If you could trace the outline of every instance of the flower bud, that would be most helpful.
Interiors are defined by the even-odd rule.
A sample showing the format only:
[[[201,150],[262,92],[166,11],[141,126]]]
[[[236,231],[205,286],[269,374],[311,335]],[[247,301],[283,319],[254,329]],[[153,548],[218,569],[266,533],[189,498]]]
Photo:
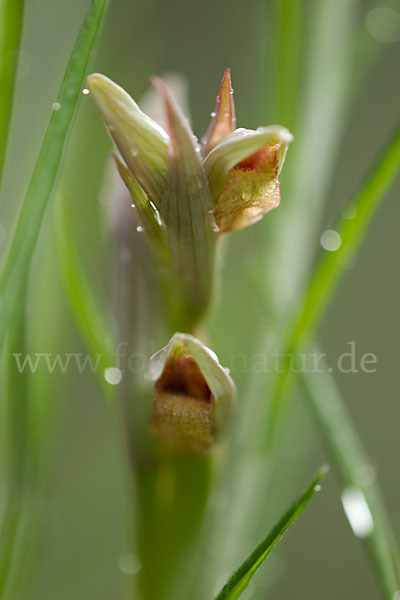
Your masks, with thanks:
[[[188,334],[175,333],[167,346],[152,356],[149,363],[148,378],[155,380],[153,413],[150,424],[150,430],[155,439],[164,447],[173,452],[183,454],[200,454],[208,451],[223,432],[230,418],[235,398],[235,386],[227,370],[220,365],[215,354],[194,337]]]

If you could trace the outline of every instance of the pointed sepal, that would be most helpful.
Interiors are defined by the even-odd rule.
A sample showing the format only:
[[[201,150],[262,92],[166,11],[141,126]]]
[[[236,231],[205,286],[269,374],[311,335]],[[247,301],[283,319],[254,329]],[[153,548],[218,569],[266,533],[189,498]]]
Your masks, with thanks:
[[[204,157],[225,137],[234,131],[236,125],[235,108],[234,106],[233,91],[231,83],[230,69],[226,69],[221,84],[218,96],[217,95],[215,109],[211,123],[202,141],[202,153]]]
[[[154,406],[150,426],[150,430],[155,439],[165,448],[180,454],[199,454],[209,451],[215,441],[220,438],[229,422],[235,402],[236,393],[234,384],[227,370],[221,366],[215,353],[204,345],[196,338],[188,334],[176,333],[165,347],[153,355],[149,362],[147,377],[155,382],[154,391]]]
[[[132,175],[139,183],[151,200],[159,207],[166,180],[168,168],[168,135],[161,127],[141,111],[139,107],[126,91],[104,75],[94,73],[87,78],[87,85],[101,113],[108,131]]]
[[[186,313],[187,331],[192,330],[209,305],[212,292],[215,252],[215,227],[213,217],[213,203],[203,165],[199,146],[187,120],[162,80],[154,77],[153,82],[163,98],[167,119],[170,142],[169,151],[169,165],[167,183],[161,204],[160,213],[168,233],[168,244],[175,273],[176,297],[181,298],[182,304],[176,310],[180,312],[179,319],[182,324],[182,315]]]

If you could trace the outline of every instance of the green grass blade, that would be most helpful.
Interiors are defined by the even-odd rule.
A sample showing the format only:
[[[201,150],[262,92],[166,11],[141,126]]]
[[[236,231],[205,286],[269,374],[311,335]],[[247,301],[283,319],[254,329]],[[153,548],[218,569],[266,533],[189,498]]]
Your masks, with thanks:
[[[256,548],[235,572],[219,593],[215,600],[233,600],[239,597],[246,587],[256,571],[266,558],[274,547],[280,540],[285,532],[301,513],[307,505],[316,491],[319,489],[319,485],[326,472],[326,468],[323,467],[304,492],[288,510],[267,536]]]
[[[53,112],[31,179],[17,223],[16,228],[0,279],[0,353],[3,348],[7,336],[16,319],[21,308],[21,293],[39,233],[45,210],[55,186],[60,167],[67,138],[81,93],[90,57],[99,32],[109,0],[93,0],[91,7],[80,31],[63,80],[58,98],[59,110]]]
[[[0,184],[2,179],[8,135],[11,118],[15,83],[18,60],[18,52],[21,38],[24,8],[24,0],[4,0],[0,5],[0,88],[1,92],[0,99]]]
[[[347,210],[335,229],[341,237],[341,245],[337,251],[324,253],[319,262],[312,276],[302,308],[291,338],[290,346],[296,346],[314,331],[335,291],[338,283],[345,271],[344,267],[360,247],[372,219],[396,176],[400,170],[400,126],[382,153],[367,179],[354,199],[350,203],[349,207],[351,211],[355,210],[355,215],[353,219],[346,218]]]
[[[68,211],[69,203],[63,198],[59,198],[56,215],[56,227],[60,273],[72,313],[81,335],[93,357],[99,356],[99,369],[96,369],[96,373],[103,388],[109,392],[109,387],[104,378],[104,372],[106,368],[113,366],[115,359],[113,355],[112,332],[111,319],[109,315],[105,315],[88,283],[88,279],[85,274],[82,265],[76,246],[73,229],[73,220]]]
[[[24,495],[26,484],[27,429],[29,409],[29,377],[26,372],[20,373],[17,368],[14,353],[22,352],[26,354],[26,342],[25,319],[23,314],[16,328],[10,337],[10,342],[7,354],[6,385],[5,411],[6,431],[4,452],[6,456],[7,472],[6,500],[5,509],[0,522],[0,598],[4,598],[4,593],[9,581],[10,570],[13,564],[19,525],[23,509]]]
[[[282,123],[292,132],[295,128],[299,112],[298,101],[298,93],[302,72],[304,22],[304,7],[301,3],[290,0],[278,0],[273,3],[275,20],[271,38],[270,52],[274,58],[272,78],[274,83],[269,92],[272,97],[273,104],[271,114],[273,123]]]
[[[358,531],[358,535],[366,545],[379,580],[384,598],[391,600],[400,589],[399,573],[397,570],[398,552],[389,521],[378,485],[375,480],[374,471],[352,422],[333,378],[324,368],[321,373],[299,373],[310,409],[314,416],[321,432],[322,440],[326,447],[339,478],[344,491],[350,490],[365,501],[371,516],[371,526],[362,531]]]
[[[307,287],[301,305],[294,318],[284,345],[284,353],[280,373],[277,377],[272,395],[272,401],[269,418],[269,435],[274,430],[277,417],[280,410],[289,373],[291,357],[295,354],[297,350],[311,338],[317,327],[330,301],[345,270],[344,266],[359,248],[364,238],[371,220],[400,169],[400,127],[398,127],[392,138],[381,154],[375,166],[371,170],[358,192],[348,205],[355,215],[352,219],[347,218],[346,210],[335,228],[341,239],[341,246],[335,252],[324,252],[318,262]]]

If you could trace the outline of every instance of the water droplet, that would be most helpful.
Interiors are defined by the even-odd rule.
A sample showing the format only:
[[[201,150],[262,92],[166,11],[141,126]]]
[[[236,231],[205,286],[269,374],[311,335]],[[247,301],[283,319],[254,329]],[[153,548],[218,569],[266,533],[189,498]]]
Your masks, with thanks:
[[[88,95],[90,94],[90,90],[87,88],[83,88],[82,93],[84,95]]]
[[[136,228],[136,231],[139,233],[143,232],[144,230],[142,226],[138,225]]]
[[[356,216],[357,212],[357,209],[355,204],[354,203],[350,203],[345,209],[343,213],[343,218],[348,219],[352,219]]]
[[[133,203],[131,203],[131,208],[135,208],[135,204]]]
[[[52,105],[52,110],[56,112],[60,110],[61,106],[62,105],[58,102],[54,102]]]
[[[105,380],[111,385],[118,385],[122,380],[122,372],[119,368],[115,367],[110,367],[106,369],[105,368],[104,376]]]
[[[316,492],[319,492],[321,489],[321,485],[317,484],[314,488],[315,493]]]
[[[366,20],[366,25],[369,32],[374,38],[383,43],[391,43],[400,40],[400,12],[390,7],[381,6],[372,9],[367,13]]]
[[[320,241],[321,245],[325,250],[330,251],[335,251],[339,249],[342,241],[339,233],[333,230],[326,230],[321,234]]]
[[[215,113],[214,111],[210,113],[210,115],[212,118],[216,117],[216,111]]]
[[[344,490],[341,496],[342,503],[346,516],[355,535],[361,538],[367,537],[372,532],[374,525],[371,513],[363,492],[357,488],[349,488]]]
[[[162,224],[162,220],[159,212],[155,204],[151,201],[149,203],[154,212],[155,217],[157,222],[161,227]]]
[[[122,573],[129,575],[133,575],[139,572],[141,568],[141,562],[139,558],[133,554],[124,554],[119,557],[117,563],[119,568]]]
[[[235,90],[230,90],[229,93],[231,95],[233,95],[234,91]]]

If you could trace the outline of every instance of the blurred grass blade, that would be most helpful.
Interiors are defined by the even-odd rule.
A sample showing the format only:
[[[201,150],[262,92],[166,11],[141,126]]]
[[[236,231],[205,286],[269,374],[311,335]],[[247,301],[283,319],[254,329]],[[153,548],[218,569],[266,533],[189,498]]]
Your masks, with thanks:
[[[17,67],[18,65],[19,51],[22,29],[24,9],[24,0],[3,0],[0,4],[0,88],[1,92],[0,99],[0,184],[2,179],[8,135],[11,118]]]
[[[302,62],[304,51],[303,43],[304,25],[304,7],[301,3],[290,0],[274,0],[273,5],[275,19],[273,33],[270,37],[270,55],[274,57],[273,70],[273,84],[270,90],[272,101],[272,122],[283,123],[292,132],[295,128],[299,113],[298,100],[298,93],[300,80],[302,73]],[[273,48],[275,43],[278,49]]]
[[[359,191],[349,204],[338,224],[336,230],[340,236],[341,244],[337,250],[332,252],[325,252],[320,259],[312,276],[299,317],[291,337],[291,345],[296,346],[312,333],[318,323],[335,291],[338,283],[345,271],[345,267],[353,257],[359,248],[364,238],[370,223],[381,202],[384,198],[394,179],[400,170],[400,125],[384,150]],[[355,214],[353,218],[348,217],[349,213]]]
[[[304,492],[288,510],[267,536],[256,548],[252,553],[233,574],[216,598],[216,600],[233,600],[239,597],[245,589],[255,572],[266,558],[274,547],[280,540],[285,532],[302,512],[311,499],[315,492],[319,490],[319,485],[326,472],[326,467],[322,467],[316,476]]]
[[[8,488],[6,492],[6,500],[4,510],[0,516],[0,598],[2,598],[9,579],[10,568],[13,563],[13,559],[19,523],[22,512],[25,481],[28,412],[29,405],[28,398],[29,383],[27,372],[22,373],[17,369],[14,353],[26,352],[26,341],[25,320],[23,316],[10,337],[9,351],[7,355],[6,372],[6,403],[4,417],[6,424],[2,449],[4,453],[7,472]]]
[[[104,390],[109,391],[109,387],[104,378],[104,371],[113,365],[115,361],[113,354],[111,318],[105,315],[94,295],[83,269],[74,237],[73,222],[68,210],[70,204],[63,198],[59,198],[56,214],[56,227],[60,273],[68,301],[80,333],[87,346],[94,358],[99,357],[99,364],[100,368],[95,371]]]
[[[65,74],[58,99],[59,110],[53,112],[32,176],[18,220],[9,251],[0,278],[0,353],[4,346],[6,338],[21,309],[21,294],[46,208],[54,188],[59,171],[67,138],[81,93],[90,57],[95,43],[98,37],[101,24],[108,4],[108,0],[93,0],[91,7],[79,34]]]
[[[336,251],[324,252],[317,264],[305,292],[302,303],[294,318],[284,345],[284,358],[281,371],[277,378],[273,391],[268,426],[270,435],[273,431],[283,398],[283,394],[289,374],[291,358],[301,346],[311,338],[325,311],[349,262],[359,248],[364,238],[370,223],[382,200],[400,169],[400,126],[399,126],[358,192],[348,205],[335,229],[339,236],[340,246]],[[348,218],[350,213],[353,218]]]
[[[366,545],[381,585],[384,598],[393,599],[400,588],[398,565],[398,552],[392,530],[375,476],[373,467],[370,463],[357,432],[354,428],[338,389],[333,378],[323,367],[321,372],[312,374],[303,372],[299,374],[304,388],[309,406],[320,428],[321,436],[340,479],[344,494],[350,490],[353,497],[364,499],[371,518],[364,529],[356,528],[355,532]],[[350,525],[354,525],[349,517]]]

